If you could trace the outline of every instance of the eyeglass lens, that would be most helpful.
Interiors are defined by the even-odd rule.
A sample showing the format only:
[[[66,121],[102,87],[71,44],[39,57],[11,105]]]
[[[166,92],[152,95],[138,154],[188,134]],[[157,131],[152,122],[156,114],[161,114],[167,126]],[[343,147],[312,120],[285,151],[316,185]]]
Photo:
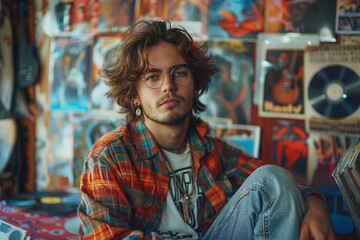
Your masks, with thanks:
[[[186,81],[189,79],[190,75],[190,70],[188,66],[184,65],[178,65],[174,67],[168,72],[154,71],[149,72],[144,75],[144,79],[146,84],[149,88],[160,88],[162,85],[164,81],[165,76],[164,75],[168,73],[170,74],[170,78],[178,85],[186,84]]]

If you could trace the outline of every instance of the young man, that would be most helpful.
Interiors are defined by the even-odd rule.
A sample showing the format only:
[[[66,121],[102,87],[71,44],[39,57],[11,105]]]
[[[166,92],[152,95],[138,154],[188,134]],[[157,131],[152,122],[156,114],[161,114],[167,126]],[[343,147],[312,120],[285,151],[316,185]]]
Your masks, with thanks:
[[[219,140],[207,137],[208,125],[194,116],[205,109],[205,105],[199,101],[199,96],[207,89],[213,74],[217,71],[211,56],[207,55],[206,47],[196,47],[190,35],[183,29],[172,27],[168,21],[140,21],[129,29],[121,45],[114,54],[117,63],[107,65],[102,71],[110,88],[108,96],[114,98],[126,114],[127,123],[100,138],[91,149],[85,163],[81,183],[82,201],[78,209],[78,214],[81,221],[80,232],[81,239],[265,239],[307,239],[311,236],[317,239],[334,239],[334,233],[327,208],[322,198],[310,189],[296,184],[291,175],[284,169],[253,158]]]

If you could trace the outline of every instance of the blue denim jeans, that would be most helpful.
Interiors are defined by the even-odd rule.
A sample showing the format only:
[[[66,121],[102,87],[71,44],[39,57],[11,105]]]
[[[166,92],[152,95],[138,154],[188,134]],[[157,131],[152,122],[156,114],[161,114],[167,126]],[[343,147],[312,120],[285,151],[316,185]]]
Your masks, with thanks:
[[[305,201],[292,175],[286,169],[273,165],[265,165],[253,172],[219,213],[209,230],[205,234],[202,239],[216,239],[220,240],[241,239],[287,239],[298,239],[300,231],[301,221],[306,209]]]

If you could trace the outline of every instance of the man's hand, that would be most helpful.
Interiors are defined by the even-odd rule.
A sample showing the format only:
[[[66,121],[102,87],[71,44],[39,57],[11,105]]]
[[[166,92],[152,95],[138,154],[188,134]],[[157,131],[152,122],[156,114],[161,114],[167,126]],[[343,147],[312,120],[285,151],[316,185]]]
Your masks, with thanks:
[[[303,219],[300,232],[300,240],[309,240],[311,236],[314,240],[332,240],[336,239],[335,231],[334,230],[328,209],[326,203],[322,199],[318,197],[313,195],[306,196],[307,211]]]

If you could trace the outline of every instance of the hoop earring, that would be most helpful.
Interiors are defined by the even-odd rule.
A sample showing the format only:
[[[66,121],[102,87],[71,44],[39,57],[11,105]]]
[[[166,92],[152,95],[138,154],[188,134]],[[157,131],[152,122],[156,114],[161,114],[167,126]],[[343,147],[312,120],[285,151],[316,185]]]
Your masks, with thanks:
[[[136,108],[135,113],[137,117],[140,117],[142,112],[140,108],[140,106],[136,106]]]

